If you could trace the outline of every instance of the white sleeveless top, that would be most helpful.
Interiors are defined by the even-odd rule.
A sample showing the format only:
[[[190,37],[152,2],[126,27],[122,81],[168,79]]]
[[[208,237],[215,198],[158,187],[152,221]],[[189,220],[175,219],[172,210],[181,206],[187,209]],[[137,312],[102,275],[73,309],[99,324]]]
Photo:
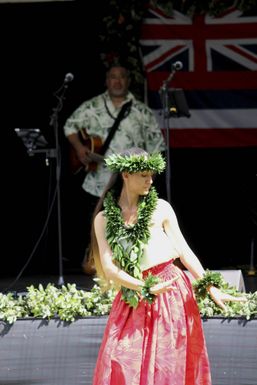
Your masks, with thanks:
[[[152,224],[150,228],[150,235],[151,233],[150,239],[148,243],[145,247],[145,252],[140,264],[141,266],[141,270],[143,271],[149,268],[172,259],[175,259],[179,257],[179,253],[176,249],[172,241],[165,232],[163,227],[159,224]]]

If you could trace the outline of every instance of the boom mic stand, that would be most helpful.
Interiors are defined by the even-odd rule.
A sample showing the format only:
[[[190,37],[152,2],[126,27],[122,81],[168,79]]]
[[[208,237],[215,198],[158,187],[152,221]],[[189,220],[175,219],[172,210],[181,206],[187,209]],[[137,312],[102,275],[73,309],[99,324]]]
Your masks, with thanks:
[[[176,62],[172,65],[172,70],[170,74],[166,80],[164,80],[162,85],[159,91],[161,98],[163,109],[164,126],[166,134],[166,157],[167,161],[166,172],[166,183],[167,199],[170,204],[171,202],[171,193],[170,178],[171,174],[170,159],[170,133],[169,120],[171,113],[169,106],[169,102],[168,87],[169,84],[175,75],[176,71],[177,71],[183,68],[183,64],[180,61]]]
[[[57,99],[57,106],[52,110],[52,114],[50,117],[50,124],[54,129],[55,146],[56,162],[56,181],[57,203],[58,237],[58,254],[59,270],[59,274],[58,285],[64,285],[63,270],[62,242],[62,235],[61,212],[61,200],[60,187],[61,165],[61,151],[59,141],[59,112],[62,110],[66,92],[70,82],[72,81],[74,77],[72,73],[66,73],[62,86],[58,90],[54,92],[54,95]]]
[[[250,276],[255,276],[257,273],[254,262],[254,239],[253,237],[251,241],[250,252],[250,263],[249,268],[247,272],[247,275]]]

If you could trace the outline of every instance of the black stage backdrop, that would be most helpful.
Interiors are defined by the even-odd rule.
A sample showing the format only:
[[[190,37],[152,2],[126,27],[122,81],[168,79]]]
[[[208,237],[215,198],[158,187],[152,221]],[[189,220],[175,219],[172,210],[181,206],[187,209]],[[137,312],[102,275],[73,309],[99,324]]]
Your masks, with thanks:
[[[62,229],[64,269],[80,267],[84,249],[83,208],[80,186],[81,176],[75,178],[68,170],[68,146],[62,134],[62,125],[67,116],[84,100],[104,90],[104,68],[100,59],[99,34],[104,1],[82,2],[83,1],[23,4],[0,4],[1,63],[1,120],[0,118],[3,158],[2,162],[3,170],[2,189],[4,190],[3,209],[7,214],[1,217],[4,229],[3,246],[6,251],[2,258],[1,274],[16,275],[24,265],[38,241],[48,215],[55,184],[55,172],[54,161],[50,159],[50,166],[46,166],[44,155],[28,156],[21,141],[14,132],[14,127],[27,128],[40,128],[51,145],[53,141],[53,131],[49,124],[52,109],[56,107],[57,101],[53,95],[62,83],[66,73],[71,72],[75,75],[67,91],[63,108],[59,116],[59,129],[61,137],[62,161],[63,165],[61,183],[62,205]],[[206,267],[217,269],[249,264],[251,240],[256,233],[256,171],[257,159],[256,148],[239,148],[223,149],[171,149],[171,187],[172,203],[177,213],[180,225],[189,243]],[[58,272],[58,235],[56,219],[56,210],[54,210],[42,238],[26,271],[31,273]],[[160,194],[165,197],[164,184],[162,180]]]

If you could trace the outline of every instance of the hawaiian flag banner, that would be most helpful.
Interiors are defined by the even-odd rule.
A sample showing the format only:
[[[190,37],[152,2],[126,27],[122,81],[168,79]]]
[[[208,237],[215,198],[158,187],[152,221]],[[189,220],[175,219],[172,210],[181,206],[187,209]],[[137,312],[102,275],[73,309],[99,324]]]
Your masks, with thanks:
[[[237,9],[230,8],[218,17],[213,17],[209,15],[200,15],[192,18],[175,10],[170,18],[158,9],[149,8],[143,23],[140,43],[147,83],[147,103],[154,110],[162,128],[169,129],[170,145],[174,147],[226,147],[257,146],[257,15],[243,13]],[[166,108],[167,104],[163,103],[162,91],[164,82],[168,79],[172,71],[173,74],[168,85],[168,89],[183,89],[191,117],[168,117]],[[181,70],[171,71],[175,62],[181,62],[183,66]]]

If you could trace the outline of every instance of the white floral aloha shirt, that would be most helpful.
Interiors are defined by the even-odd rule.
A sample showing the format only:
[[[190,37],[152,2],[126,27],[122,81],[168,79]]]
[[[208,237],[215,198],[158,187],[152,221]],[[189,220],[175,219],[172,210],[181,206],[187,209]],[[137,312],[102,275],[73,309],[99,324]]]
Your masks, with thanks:
[[[114,136],[111,141],[108,149],[105,154],[107,156],[112,153],[118,153],[126,149],[136,146],[144,149],[149,153],[165,151],[165,144],[163,135],[158,125],[154,115],[150,108],[140,101],[136,100],[134,96],[129,92],[123,104],[132,100],[132,105],[130,111],[121,122]],[[78,132],[84,128],[89,135],[99,135],[104,142],[112,125],[120,110],[114,107],[107,91],[106,92],[82,103],[65,122],[64,131],[65,136]],[[87,172],[82,186],[84,190],[91,194],[100,197],[109,180],[111,173],[106,167],[104,163],[100,163],[96,171]]]

